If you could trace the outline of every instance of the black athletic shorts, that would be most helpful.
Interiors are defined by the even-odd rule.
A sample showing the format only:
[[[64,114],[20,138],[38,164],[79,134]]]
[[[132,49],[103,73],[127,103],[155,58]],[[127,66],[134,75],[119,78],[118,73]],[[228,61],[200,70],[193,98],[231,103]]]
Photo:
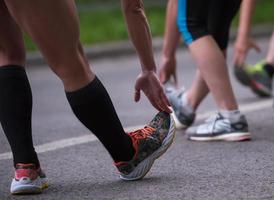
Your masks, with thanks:
[[[208,35],[212,35],[221,49],[223,50],[227,48],[229,36],[229,33],[231,22],[234,17],[239,9],[242,0],[178,0],[178,15],[177,22],[179,30],[182,34],[185,42],[189,45],[194,41],[199,38]]]

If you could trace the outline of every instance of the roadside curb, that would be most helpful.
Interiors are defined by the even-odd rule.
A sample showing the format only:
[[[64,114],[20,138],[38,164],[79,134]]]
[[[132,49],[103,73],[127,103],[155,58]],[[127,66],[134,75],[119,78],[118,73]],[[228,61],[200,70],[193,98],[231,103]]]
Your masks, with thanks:
[[[111,42],[109,43],[85,46],[84,49],[88,59],[101,59],[107,57],[116,57],[134,54],[136,52],[135,51],[130,41],[120,41],[118,42]],[[265,24],[267,25],[258,25],[253,28],[252,33],[253,37],[257,38],[264,37],[269,37],[271,34],[273,30],[273,25],[269,24]],[[27,53],[27,65],[30,66],[39,65],[43,65],[46,63],[43,58],[41,54],[38,52],[30,52],[32,53]],[[156,37],[154,38],[153,39],[153,47],[154,51],[160,51],[162,47],[163,43],[163,38],[161,37]],[[236,37],[236,30],[234,29],[231,33],[230,42],[234,41]],[[181,47],[185,48],[185,46],[180,45],[182,46]]]

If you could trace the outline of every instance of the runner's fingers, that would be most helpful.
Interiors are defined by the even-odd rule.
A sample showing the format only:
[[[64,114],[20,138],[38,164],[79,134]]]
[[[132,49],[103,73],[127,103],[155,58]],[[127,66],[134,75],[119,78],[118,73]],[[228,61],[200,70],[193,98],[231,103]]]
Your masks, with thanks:
[[[138,102],[139,101],[141,97],[141,93],[140,90],[135,90],[134,97],[135,102]]]
[[[161,95],[161,96],[163,100],[166,105],[171,106],[169,101],[165,93],[163,92]]]
[[[235,64],[240,66],[241,65],[245,62],[246,52],[244,51],[239,51],[239,49],[236,53],[235,58]]]
[[[165,83],[166,81],[166,74],[164,70],[161,70],[159,74],[159,78],[161,83]]]
[[[234,65],[240,65],[239,58],[239,53],[235,53],[234,57],[233,61],[234,59],[233,63],[234,61]]]
[[[163,112],[164,111],[168,113],[171,113],[172,112],[170,108],[169,107],[168,102],[166,102],[166,99],[162,96],[164,95],[160,95],[160,99],[158,100],[158,104],[161,108]]]
[[[261,49],[256,43],[252,43],[252,47],[258,52],[261,52]]]
[[[160,99],[156,101],[158,102],[157,103],[158,105],[161,109],[161,111],[165,111],[165,107],[164,102]]]
[[[162,108],[158,105],[157,100],[153,99],[150,99],[150,101],[154,108],[155,108],[159,111],[162,111]]]

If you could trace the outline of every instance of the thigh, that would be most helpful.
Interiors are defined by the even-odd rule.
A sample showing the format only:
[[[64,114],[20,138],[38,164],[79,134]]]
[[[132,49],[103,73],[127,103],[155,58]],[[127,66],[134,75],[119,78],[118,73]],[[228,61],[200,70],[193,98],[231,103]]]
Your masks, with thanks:
[[[241,0],[211,0],[210,9],[209,7],[208,24],[208,29],[209,31],[212,35],[221,49],[223,50],[227,48],[228,41],[229,37],[229,32],[231,24],[231,23],[238,11],[241,3]]]
[[[37,45],[42,52],[50,62],[54,63],[56,57],[60,57],[67,56],[70,51],[75,51],[77,48],[79,40],[79,31],[78,18],[73,0],[68,0],[22,0],[4,0],[11,14],[17,22],[31,37]]]
[[[25,52],[23,39],[23,35],[19,27],[15,21],[14,21],[9,12],[3,0],[0,0],[0,66],[2,66],[11,64],[24,65],[25,61]]]
[[[76,76],[80,77],[90,71],[88,63],[83,53],[79,38],[80,34],[79,29],[79,22],[78,15],[75,3],[73,0],[4,0],[11,14],[20,26],[29,34],[40,50],[54,72],[63,80],[72,80]]]
[[[207,27],[207,20],[209,12],[209,5],[211,0],[178,0],[178,14],[177,21],[178,27],[183,36],[186,43],[189,44],[193,42],[195,40],[199,38],[208,34]]]

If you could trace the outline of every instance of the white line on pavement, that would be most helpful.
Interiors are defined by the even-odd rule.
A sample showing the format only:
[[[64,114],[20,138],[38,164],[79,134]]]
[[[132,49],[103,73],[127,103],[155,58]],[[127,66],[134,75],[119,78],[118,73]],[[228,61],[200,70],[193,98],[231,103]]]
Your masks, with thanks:
[[[97,139],[94,135],[90,134],[91,135],[86,135],[77,137],[73,137],[56,141],[47,143],[41,145],[35,146],[37,153],[42,153],[56,150],[61,149],[67,147],[83,144],[88,143],[94,141],[98,140]],[[244,113],[254,112],[255,111],[263,109],[270,108],[271,107],[273,103],[272,99],[270,100],[265,100],[251,103],[242,105],[240,106],[240,110]],[[207,111],[209,112],[202,113],[197,115],[197,120],[203,120],[207,118],[215,112],[213,111]],[[0,154],[0,160],[12,159],[12,153],[10,152],[6,152],[8,153],[4,153]],[[143,125],[138,125],[140,126],[136,126],[126,127],[125,130],[127,132],[138,129],[143,127]]]

